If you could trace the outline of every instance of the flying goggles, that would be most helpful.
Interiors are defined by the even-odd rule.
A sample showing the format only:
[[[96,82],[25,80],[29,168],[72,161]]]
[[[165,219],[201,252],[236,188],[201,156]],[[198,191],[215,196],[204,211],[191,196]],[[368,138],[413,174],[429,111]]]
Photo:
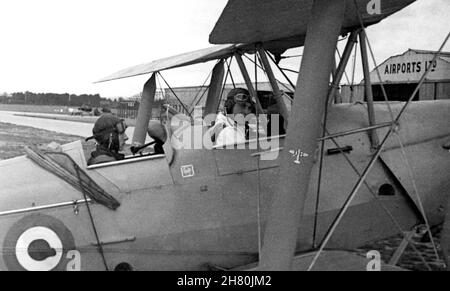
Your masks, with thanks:
[[[252,101],[250,96],[246,94],[242,93],[239,93],[235,95],[234,98],[235,103],[243,104],[248,103],[252,104]]]
[[[128,126],[127,125],[125,121],[126,120],[121,119],[117,124],[112,127],[107,128],[101,131],[96,134],[85,139],[85,141],[88,141],[92,139],[95,139],[95,136],[99,136],[110,133],[115,132],[116,132],[119,134],[124,134]]]

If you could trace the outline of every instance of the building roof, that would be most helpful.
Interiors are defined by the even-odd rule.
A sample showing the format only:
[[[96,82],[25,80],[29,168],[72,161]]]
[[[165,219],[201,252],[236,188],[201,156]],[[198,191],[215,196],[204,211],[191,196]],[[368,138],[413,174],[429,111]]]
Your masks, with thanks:
[[[165,90],[165,94],[168,99],[177,100],[173,95],[174,91],[177,95],[177,96],[183,103],[188,105],[193,102],[197,102],[199,98],[203,98],[197,105],[203,105],[206,101],[206,94],[205,90],[209,86],[187,86],[183,87],[175,87],[171,90],[167,88]],[[240,88],[247,88],[246,83],[238,83],[234,84],[226,84],[224,92],[223,93],[225,97],[231,89],[235,87]],[[269,82],[258,82],[257,87],[258,91],[272,91],[272,88]],[[294,89],[289,85],[278,81],[278,85],[280,89],[285,92],[294,92]]]
[[[449,63],[450,63],[450,57],[440,57],[440,59],[441,59]]]
[[[401,54],[391,56],[385,60],[374,69],[370,72],[373,85],[374,84],[379,83],[377,73],[377,69],[379,70],[383,80],[384,80],[385,75],[383,74],[385,66],[394,60],[399,58],[413,56],[422,55],[419,60],[431,60],[434,55],[438,53],[437,51],[427,50],[413,49],[409,49]],[[421,72],[417,71],[415,75],[410,73],[404,74],[403,79],[397,74],[389,72],[387,76],[389,80],[384,81],[387,82],[395,83],[404,82],[413,82],[421,77]],[[428,76],[427,80],[448,80],[450,76],[448,66],[446,66],[438,72],[431,71]],[[440,52],[438,55],[437,60],[443,61],[446,63],[450,64],[450,52]],[[363,78],[359,84],[363,84],[364,80]],[[391,77],[393,78],[391,81]]]
[[[258,82],[258,91],[273,91],[269,82]],[[178,87],[174,87],[171,89],[176,90],[183,90],[194,89],[198,90],[206,88],[208,88],[208,86],[182,86]],[[286,92],[290,92],[288,91],[294,92],[294,89],[288,84],[283,83],[279,81],[278,80],[278,85],[280,89]],[[241,83],[231,84],[227,83],[226,85],[225,83],[225,88],[230,89],[230,88],[234,88],[235,87],[233,86],[246,88],[247,87],[245,83]],[[170,89],[166,88],[166,92],[170,92]]]
[[[404,53],[404,54],[409,51],[412,51],[416,53],[423,54],[435,54],[438,52],[436,51],[425,50],[413,49],[409,49],[409,50]],[[449,56],[450,58],[450,52],[443,52],[439,53],[439,56]]]
[[[268,82],[258,82],[257,86],[258,91],[272,91],[272,88],[270,83]],[[288,84],[283,83],[279,81],[277,81],[280,90],[281,90],[285,92],[293,92],[295,91],[293,87]],[[239,83],[235,84],[236,87],[240,87],[247,88],[246,84],[244,83]],[[234,87],[233,84],[226,84],[225,88],[232,88]]]

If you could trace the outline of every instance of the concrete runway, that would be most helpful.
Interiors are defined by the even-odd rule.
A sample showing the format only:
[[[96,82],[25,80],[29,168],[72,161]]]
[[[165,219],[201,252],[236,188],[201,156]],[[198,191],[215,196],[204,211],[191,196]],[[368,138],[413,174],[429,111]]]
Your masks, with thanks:
[[[0,111],[0,122],[8,123],[26,126],[53,131],[66,134],[82,136],[83,137],[87,137],[92,135],[92,131],[93,125],[92,123],[69,121],[35,117],[24,116],[24,114],[30,114],[28,113],[9,111]],[[129,139],[126,143],[130,143],[134,132],[134,127],[127,127],[126,133]],[[58,117],[58,114],[52,114],[32,113],[36,116],[41,115],[44,117]]]

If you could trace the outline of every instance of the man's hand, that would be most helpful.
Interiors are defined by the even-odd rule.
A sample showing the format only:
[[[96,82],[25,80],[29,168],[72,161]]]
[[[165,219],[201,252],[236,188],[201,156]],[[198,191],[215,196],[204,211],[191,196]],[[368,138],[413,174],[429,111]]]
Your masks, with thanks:
[[[142,144],[138,142],[135,142],[131,145],[130,150],[133,155],[134,155],[142,149]]]

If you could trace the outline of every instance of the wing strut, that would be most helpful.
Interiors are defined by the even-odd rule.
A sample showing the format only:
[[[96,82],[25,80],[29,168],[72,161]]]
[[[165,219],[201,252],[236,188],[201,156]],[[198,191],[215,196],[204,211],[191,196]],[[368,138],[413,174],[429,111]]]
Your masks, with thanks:
[[[321,123],[325,106],[325,102],[329,89],[329,81],[339,34],[343,23],[345,11],[345,0],[328,1],[324,0],[318,0],[314,2],[306,36],[304,54],[297,83],[285,146],[286,150],[281,153],[280,160],[279,191],[275,194],[266,228],[260,263],[261,270],[290,270],[297,242],[299,222],[302,216],[314,161],[314,154],[318,145],[316,140],[320,137],[321,129]],[[296,163],[297,157],[301,157],[300,164]]]
[[[143,90],[141,99],[141,103],[139,107],[135,130],[133,135],[132,144],[136,146],[143,145],[145,142],[149,122],[151,118],[152,111],[156,90],[156,73],[153,73],[151,77],[145,84]]]
[[[364,30],[360,30],[359,33],[361,52],[362,61],[364,77],[365,91],[365,96],[367,104],[369,123],[370,127],[376,125],[376,122],[373,101],[373,95],[369,66],[367,48],[366,38],[366,34]],[[379,140],[375,129],[371,131],[369,131],[369,135],[371,142],[372,148],[375,149],[379,146]]]
[[[357,193],[359,189],[364,182],[376,161],[379,157],[391,135],[396,134],[396,126],[392,126],[389,130],[373,155],[369,163],[364,170],[343,206],[327,232],[323,240],[308,269],[311,270],[333,234]],[[400,111],[395,119],[393,124],[398,124],[414,98],[414,97],[420,89],[429,73],[431,70],[431,65],[424,73],[414,91]],[[431,241],[433,242],[429,225],[422,203],[418,200],[419,208],[427,226]],[[449,33],[440,48],[435,54],[432,62],[435,61],[447,42],[450,38],[450,33]]]
[[[333,78],[333,84],[330,91],[328,99],[332,100],[336,93],[343,76],[345,73],[345,68],[346,68],[351,55],[351,53],[357,41],[358,33],[358,31],[352,31],[349,37],[340,62],[336,70],[336,72]]]
[[[265,50],[261,47],[258,50],[258,52],[264,68],[267,74],[268,78],[273,90],[274,96],[275,99],[278,106],[278,109],[280,113],[286,122],[287,123],[288,119],[288,112],[285,104],[282,98],[283,94],[280,90],[278,84],[268,60]],[[287,124],[284,124],[285,128],[286,129],[287,128]]]
[[[225,72],[224,69],[224,61],[222,58],[216,65],[213,70],[208,93],[205,108],[204,116],[211,114],[215,114],[219,105],[220,97],[221,90],[223,85]]]
[[[261,105],[258,98],[257,93],[254,88],[251,81],[250,77],[243,61],[242,58],[241,54],[237,53],[235,53],[235,55],[237,62],[246,84],[249,92],[251,96],[255,99],[258,112],[263,112]]]

